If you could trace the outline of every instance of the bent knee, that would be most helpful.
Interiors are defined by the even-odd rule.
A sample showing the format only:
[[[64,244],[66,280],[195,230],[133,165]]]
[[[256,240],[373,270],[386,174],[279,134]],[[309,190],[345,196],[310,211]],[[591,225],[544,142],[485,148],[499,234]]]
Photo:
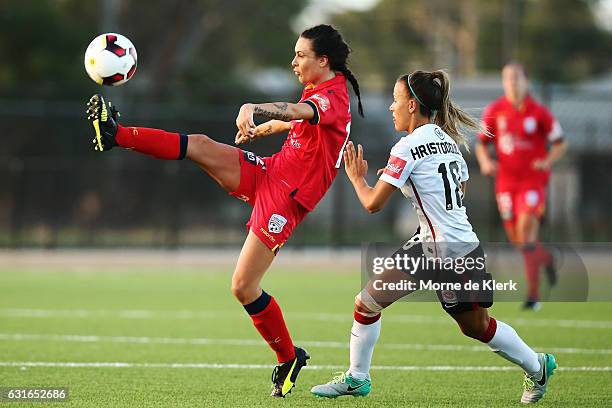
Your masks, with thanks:
[[[232,279],[231,291],[234,297],[242,304],[247,304],[253,301],[257,296],[257,290],[258,286],[247,280],[238,278],[239,279]]]

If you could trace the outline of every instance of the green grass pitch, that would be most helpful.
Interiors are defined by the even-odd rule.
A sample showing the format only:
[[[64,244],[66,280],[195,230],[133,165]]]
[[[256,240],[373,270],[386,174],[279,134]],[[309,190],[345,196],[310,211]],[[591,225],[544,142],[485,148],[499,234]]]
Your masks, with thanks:
[[[438,304],[400,302],[383,313],[382,334],[374,356],[373,391],[367,398],[346,397],[334,400],[316,398],[308,392],[313,385],[330,380],[334,372],[346,369],[348,362],[348,340],[352,317],[353,298],[359,287],[358,273],[327,268],[299,268],[273,267],[262,284],[279,301],[294,339],[311,353],[310,367],[302,371],[295,389],[284,401],[269,398],[271,369],[275,361],[274,355],[260,339],[242,308],[232,297],[229,289],[232,266],[229,259],[227,266],[203,267],[184,265],[170,269],[156,265],[140,266],[0,266],[0,386],[67,386],[70,390],[70,402],[48,404],[54,407],[258,407],[281,406],[312,407],[503,407],[520,406],[522,372],[475,341],[464,337]],[[540,407],[595,407],[612,406],[612,303],[547,303],[539,313],[521,312],[517,303],[497,303],[490,314],[513,325],[520,335],[539,351],[553,350],[561,369],[555,374]],[[90,363],[110,363],[110,366],[94,366]],[[65,363],[84,363],[80,366],[69,366]],[[27,365],[44,362],[49,366]],[[48,405],[32,402],[33,407]],[[6,406],[27,406],[23,403]]]

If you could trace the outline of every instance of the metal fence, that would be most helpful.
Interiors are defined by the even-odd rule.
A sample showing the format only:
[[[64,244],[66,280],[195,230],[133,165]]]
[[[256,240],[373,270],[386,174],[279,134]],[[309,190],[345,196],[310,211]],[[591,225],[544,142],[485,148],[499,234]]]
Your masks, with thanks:
[[[113,247],[138,246],[173,248],[177,247],[237,245],[243,241],[251,207],[230,197],[192,163],[159,161],[119,149],[103,155],[91,151],[88,125],[81,116],[82,106],[77,102],[23,101],[0,101],[0,122],[3,148],[0,152],[0,247]],[[549,191],[548,210],[542,233],[543,239],[553,241],[604,241],[612,239],[612,227],[608,213],[612,203],[612,95],[560,88],[553,92],[549,102],[562,124],[570,142],[570,153],[554,170]],[[290,241],[292,245],[353,245],[363,241],[400,239],[409,235],[417,224],[412,207],[398,193],[384,211],[371,216],[361,208],[342,170],[330,192],[298,228]],[[219,107],[128,106],[130,122],[172,130],[206,133],[218,140],[232,144],[235,131],[233,125],[238,106]],[[352,139],[364,144],[372,173],[385,164],[389,150],[396,139],[387,110],[389,101],[387,95],[365,94],[364,101],[368,115],[366,120],[354,118]],[[473,155],[467,155],[471,175],[466,201],[469,217],[482,240],[504,240],[504,235],[494,199],[492,180],[481,176]],[[456,87],[456,99],[467,108],[481,108],[500,92],[497,87]],[[266,155],[278,150],[283,140],[280,136],[248,146],[259,155]]]

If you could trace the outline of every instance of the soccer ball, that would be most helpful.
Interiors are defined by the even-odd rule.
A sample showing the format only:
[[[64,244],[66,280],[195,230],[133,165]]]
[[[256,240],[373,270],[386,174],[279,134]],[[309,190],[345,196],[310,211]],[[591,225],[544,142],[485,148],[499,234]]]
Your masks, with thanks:
[[[98,36],[90,43],[86,51],[84,60],[85,68],[90,78],[96,83],[111,86],[117,86],[125,83],[132,77],[137,67],[137,55],[135,47],[129,39],[122,35],[114,33],[106,33]]]

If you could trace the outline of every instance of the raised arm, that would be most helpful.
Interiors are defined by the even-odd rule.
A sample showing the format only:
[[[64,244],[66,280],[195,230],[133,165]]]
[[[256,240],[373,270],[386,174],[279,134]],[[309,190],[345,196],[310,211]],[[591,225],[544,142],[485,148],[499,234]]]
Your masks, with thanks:
[[[277,102],[273,103],[251,104],[249,103],[242,105],[239,112],[236,120],[236,124],[240,133],[244,136],[254,137],[256,126],[253,117],[255,115],[286,122],[293,120],[311,120],[314,116],[314,111],[312,107],[305,103],[297,103]]]
[[[384,181],[379,180],[374,187],[370,187],[364,177],[367,173],[368,167],[367,161],[363,160],[363,149],[361,145],[358,145],[358,150],[356,154],[353,143],[349,141],[345,150],[344,155],[345,170],[352,184],[363,207],[370,213],[374,213],[380,211],[385,205],[393,193],[396,189],[396,187]]]

